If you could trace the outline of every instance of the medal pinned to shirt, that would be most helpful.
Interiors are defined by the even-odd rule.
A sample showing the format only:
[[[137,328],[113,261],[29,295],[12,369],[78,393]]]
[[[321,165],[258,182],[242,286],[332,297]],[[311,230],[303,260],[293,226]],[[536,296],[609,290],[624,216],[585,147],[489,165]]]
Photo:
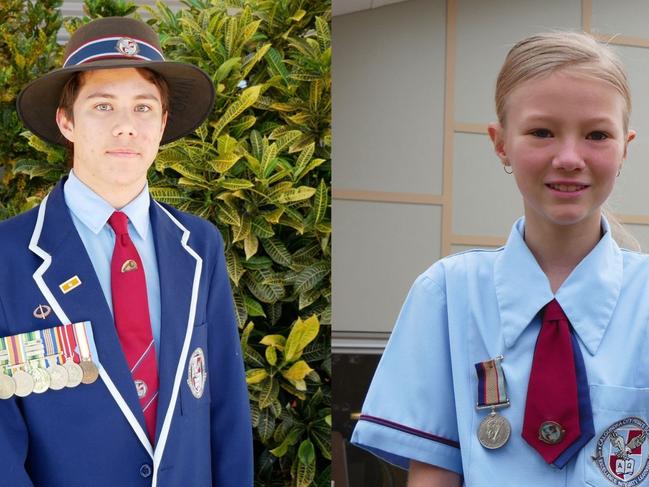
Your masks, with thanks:
[[[495,358],[474,364],[478,378],[478,400],[476,406],[478,410],[490,409],[491,411],[480,423],[477,434],[481,445],[488,449],[497,449],[506,444],[511,434],[511,427],[507,419],[496,412],[498,408],[508,407],[510,403],[507,397],[505,376],[501,364],[503,357],[499,356]]]

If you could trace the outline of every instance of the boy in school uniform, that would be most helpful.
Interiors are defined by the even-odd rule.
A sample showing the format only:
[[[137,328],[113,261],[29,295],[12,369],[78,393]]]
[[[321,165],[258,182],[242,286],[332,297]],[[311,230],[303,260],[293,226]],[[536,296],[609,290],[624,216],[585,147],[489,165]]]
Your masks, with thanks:
[[[150,199],[146,176],[160,146],[189,134],[205,120],[213,107],[214,91],[210,77],[194,65],[165,61],[155,32],[143,22],[126,18],[103,18],[77,29],[67,45],[63,66],[30,83],[18,96],[18,113],[28,129],[48,142],[68,146],[72,152],[72,170],[36,208],[0,224],[0,451],[3,485],[70,486],[251,486],[253,469],[251,424],[247,390],[221,236],[213,224]]]

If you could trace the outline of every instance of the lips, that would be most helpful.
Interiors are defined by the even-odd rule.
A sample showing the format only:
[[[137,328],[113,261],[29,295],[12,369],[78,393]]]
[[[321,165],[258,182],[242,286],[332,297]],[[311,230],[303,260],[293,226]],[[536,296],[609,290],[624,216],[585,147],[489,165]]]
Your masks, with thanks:
[[[563,183],[548,183],[547,186],[552,189],[561,192],[569,193],[573,192],[577,192],[586,189],[588,185],[579,184],[571,183],[573,184]]]
[[[133,157],[139,155],[139,153],[135,150],[127,148],[117,148],[115,149],[111,149],[106,151],[107,154],[115,156],[126,157]]]

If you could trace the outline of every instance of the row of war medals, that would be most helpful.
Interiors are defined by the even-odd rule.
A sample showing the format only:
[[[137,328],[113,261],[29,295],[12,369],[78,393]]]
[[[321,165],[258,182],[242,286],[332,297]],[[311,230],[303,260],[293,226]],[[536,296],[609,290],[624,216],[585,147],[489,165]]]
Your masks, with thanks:
[[[49,389],[59,390],[65,387],[75,387],[82,383],[87,384],[93,383],[98,377],[98,370],[90,355],[86,333],[83,322],[69,325],[63,325],[49,329],[0,338],[0,399],[8,399],[15,395],[19,397],[25,397],[32,393],[41,394]],[[79,346],[80,361],[75,363],[74,356],[75,345]]]

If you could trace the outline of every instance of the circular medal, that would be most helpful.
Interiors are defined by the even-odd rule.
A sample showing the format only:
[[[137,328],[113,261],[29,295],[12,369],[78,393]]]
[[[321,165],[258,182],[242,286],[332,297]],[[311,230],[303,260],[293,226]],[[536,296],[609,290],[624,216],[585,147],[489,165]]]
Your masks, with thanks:
[[[51,379],[50,384],[50,389],[54,390],[58,390],[62,389],[67,385],[68,381],[68,373],[66,369],[62,366],[58,364],[55,364],[50,366],[47,370],[49,374]]]
[[[47,391],[50,385],[51,380],[49,375],[46,370],[40,367],[35,367],[30,369],[30,374],[33,380],[33,392],[39,394]]]
[[[33,390],[34,386],[34,382],[32,376],[28,373],[22,370],[15,370],[12,377],[15,383],[16,388],[15,391],[15,395],[21,397],[25,397],[30,394]]]
[[[7,399],[11,398],[14,394],[16,390],[16,385],[13,379],[9,376],[3,373],[0,373],[0,399]]]
[[[493,411],[482,420],[478,429],[478,438],[483,447],[490,449],[497,449],[503,446],[509,439],[511,432],[511,428],[507,419]]]
[[[82,381],[83,376],[83,372],[80,366],[71,359],[68,359],[63,366],[66,370],[68,374],[68,381],[66,385],[67,387],[72,388],[78,386]]]
[[[82,370],[82,382],[85,384],[90,384],[96,381],[98,377],[98,369],[96,365],[92,361],[88,360],[82,360],[79,365]]]

